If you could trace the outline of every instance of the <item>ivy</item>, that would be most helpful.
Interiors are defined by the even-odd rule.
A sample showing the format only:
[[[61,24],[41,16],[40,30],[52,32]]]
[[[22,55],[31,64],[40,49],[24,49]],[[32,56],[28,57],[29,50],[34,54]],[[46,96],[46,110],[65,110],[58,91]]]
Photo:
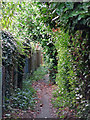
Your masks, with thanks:
[[[55,46],[57,50],[58,54],[57,56],[58,60],[58,71],[56,79],[56,83],[58,84],[59,90],[58,88],[58,93],[56,103],[56,105],[58,101],[58,107],[62,108],[63,107],[68,107],[75,110],[78,116],[79,117],[88,119],[88,115],[87,115],[85,111],[88,111],[87,113],[89,113],[89,108],[84,106],[89,106],[90,103],[89,98],[89,86],[88,88],[89,82],[89,51],[90,45],[88,41],[89,41],[89,20],[89,2],[87,3],[70,3],[64,2],[66,3],[47,3],[43,6],[46,7],[48,12],[49,13],[42,11],[46,8],[43,9],[43,7],[41,9],[41,13],[43,13],[43,16],[47,16],[46,17],[44,22],[52,29],[52,38],[54,39],[53,43]],[[82,104],[82,100],[83,102],[84,100],[88,102]],[[49,18],[49,22],[48,20]]]
[[[22,44],[26,42],[26,38],[29,41],[27,45],[30,44],[30,41],[41,44],[43,48],[45,60],[47,61],[49,68],[50,76],[50,80],[55,81],[55,78],[58,86],[56,103],[56,107],[57,105],[60,111],[62,107],[63,109],[68,106],[70,110],[72,108],[76,115],[77,113],[77,117],[86,118],[88,119],[88,114],[90,110],[89,107],[90,100],[89,91],[89,76],[90,78],[89,71],[90,67],[89,63],[90,45],[89,41],[90,33],[89,11],[90,7],[89,2],[77,2],[53,3],[49,2],[45,3],[35,2],[37,3],[31,2],[27,4],[27,2],[18,2],[18,4],[14,4],[16,5],[15,10],[15,17],[13,17],[12,27],[9,27],[10,33],[11,31],[17,41],[12,44],[13,43],[7,43],[8,47],[6,47],[8,50],[8,59],[9,57],[9,51],[14,54],[18,49],[19,51],[19,55],[26,55],[27,51],[22,48],[26,47]],[[60,117],[64,119],[63,112],[62,113]],[[7,28],[11,25],[7,22]],[[17,43],[17,48],[13,45]],[[5,25],[4,22],[4,18],[3,21],[3,26]],[[9,10],[8,14],[11,11]],[[8,19],[8,16],[5,18]],[[9,16],[13,16],[12,14]],[[5,51],[4,54],[6,54]],[[13,30],[11,29],[14,28]],[[11,61],[12,63],[12,58]]]

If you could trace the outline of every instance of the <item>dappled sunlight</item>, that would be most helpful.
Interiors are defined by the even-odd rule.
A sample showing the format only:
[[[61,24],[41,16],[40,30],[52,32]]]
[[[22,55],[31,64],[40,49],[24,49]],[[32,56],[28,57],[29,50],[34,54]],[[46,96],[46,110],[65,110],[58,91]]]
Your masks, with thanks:
[[[0,79],[1,77],[0,86],[1,84],[0,91],[0,111],[0,118],[6,119],[10,118],[11,119],[16,118],[14,119],[21,118],[25,119],[28,118],[54,118],[65,120],[76,120],[80,119],[89,120],[90,118],[90,73],[90,44],[89,40],[90,36],[90,28],[89,23],[90,15],[89,10],[90,6],[88,1],[86,2],[32,2],[34,1],[27,2],[20,1],[16,2],[0,2],[2,7],[2,14],[0,23],[2,27],[1,32],[1,37],[2,41],[0,41],[0,57],[3,59],[0,59]]]

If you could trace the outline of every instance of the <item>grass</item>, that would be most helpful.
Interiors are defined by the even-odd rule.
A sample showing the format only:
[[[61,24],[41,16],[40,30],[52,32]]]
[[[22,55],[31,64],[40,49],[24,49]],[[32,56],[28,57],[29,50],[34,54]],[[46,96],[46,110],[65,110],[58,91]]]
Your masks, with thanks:
[[[32,75],[28,78],[30,82],[31,80],[31,84],[33,81],[37,81],[43,78],[46,73],[47,75],[47,71],[48,71],[46,66],[42,65],[44,66],[40,66],[36,71],[34,71],[33,75]]]

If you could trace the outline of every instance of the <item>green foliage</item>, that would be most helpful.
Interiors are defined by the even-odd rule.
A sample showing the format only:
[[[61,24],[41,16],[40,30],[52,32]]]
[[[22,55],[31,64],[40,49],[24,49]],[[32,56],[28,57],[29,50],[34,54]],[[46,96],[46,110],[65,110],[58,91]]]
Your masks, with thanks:
[[[30,110],[31,108],[32,110],[35,105],[36,98],[35,95],[35,91],[30,85],[28,89],[26,89],[20,90],[19,88],[15,89],[15,90],[14,94],[9,98],[11,99],[7,99],[6,97],[6,102],[5,106],[6,110],[11,110],[13,108],[19,109],[17,108],[22,109],[24,110],[29,108],[30,106]]]
[[[14,108],[27,109],[28,109],[29,106],[32,110],[33,106],[34,108],[35,102],[36,97],[34,97],[35,93],[35,91],[30,85],[28,89],[19,90],[21,89],[17,88],[19,89],[15,89],[15,91],[14,95],[10,97],[10,99],[12,102],[11,107]]]
[[[27,76],[28,77],[24,80],[23,81],[22,91],[20,88],[16,88],[10,97],[10,98],[9,100],[6,96],[5,100],[6,98],[6,102],[5,106],[6,104],[6,109],[9,110],[7,109],[11,110],[13,108],[25,109],[24,110],[29,108],[29,106],[31,110],[34,109],[35,103],[37,98],[36,94],[36,90],[35,92],[34,88],[32,88],[32,83],[35,81],[37,81],[43,78],[47,71],[47,69],[44,65],[44,67],[42,66],[38,68],[37,71],[34,72],[33,75],[29,76],[31,77]]]
[[[58,56],[57,54],[58,60],[58,71],[57,75],[56,82],[58,85],[58,90],[54,93],[54,97],[56,97],[56,101],[54,102],[55,106],[59,108],[60,111],[60,108],[64,108],[68,106],[70,110],[71,109],[72,109],[77,113],[77,117],[83,118],[87,118],[88,120],[88,116],[89,110],[90,110],[88,106],[90,105],[89,100],[89,93],[88,95],[89,86],[88,88],[89,82],[89,73],[88,75],[89,65],[88,58],[89,46],[88,41],[87,43],[88,37],[86,36],[87,37],[83,39],[82,37],[83,31],[80,35],[81,31],[77,31],[77,33],[72,38],[72,40],[68,34],[68,31],[66,34],[62,28],[56,35],[54,32],[55,42],[56,40],[55,45],[58,52]],[[85,48],[85,46],[88,46],[88,47]],[[85,56],[87,56],[86,60],[85,57]],[[86,67],[86,63],[87,65],[87,70]],[[86,62],[83,61],[87,60],[86,61]],[[85,84],[88,83],[88,85]],[[82,41],[79,40],[81,39]],[[86,75],[87,77],[84,76]],[[87,110],[87,114],[86,112]],[[88,92],[85,92],[86,91]]]
[[[10,28],[11,26],[14,15],[15,11],[16,4],[13,2],[2,2],[2,18],[0,22],[2,26],[2,30],[3,28],[5,30]]]
[[[3,3],[3,6],[6,5],[5,7],[5,11],[3,8],[3,15],[2,24],[4,21],[4,17],[6,16],[6,20],[7,18],[8,20],[9,12],[7,10],[8,8],[10,12],[11,8],[12,8],[13,8],[13,12],[12,16],[9,17],[9,18],[13,20],[11,27],[9,25],[9,31],[13,33],[12,34],[16,40],[18,52],[21,53],[26,56],[28,52],[28,50],[26,53],[25,45],[24,47],[23,43],[27,43],[27,39],[29,41],[29,45],[31,41],[36,42],[40,42],[40,44],[41,44],[43,48],[47,50],[46,54],[49,55],[50,59],[53,59],[52,63],[51,61],[52,66],[50,68],[51,74],[51,78],[55,76],[56,69],[52,67],[56,66],[55,63],[55,56],[54,52],[51,56],[51,52],[55,50],[55,46],[54,46],[52,41],[51,38],[50,28],[44,24],[43,18],[44,20],[45,18],[41,13],[39,4],[37,3],[35,3],[31,2],[27,4],[27,2],[18,2],[14,4],[14,8],[13,6],[13,2],[10,3],[12,4],[7,3],[9,4]],[[51,48],[51,45],[50,47],[51,41],[53,46]],[[4,13],[5,13],[6,10],[7,17]],[[48,9],[46,8],[43,11]],[[55,71],[53,74],[52,71]],[[5,29],[4,26],[3,29]],[[50,61],[51,60],[47,61],[50,62]],[[11,7],[10,6],[11,4]]]
[[[61,92],[59,93],[60,95],[61,96],[57,96],[57,100],[60,108],[60,106],[61,106],[68,107],[66,106],[73,107],[70,105],[72,105],[74,99],[75,101],[75,91],[76,81],[75,77],[76,77],[74,72],[73,69],[72,64],[70,60],[71,60],[71,56],[68,51],[69,51],[68,47],[69,41],[69,37],[68,33],[64,33],[62,29],[57,35],[56,33],[57,40],[55,44],[56,47],[58,52],[58,56],[57,56],[59,60],[58,61],[58,71],[56,81],[57,85],[58,83],[59,88],[58,92]],[[73,104],[74,105],[75,105],[75,103]],[[76,106],[72,106],[74,107]]]
[[[3,57],[2,55],[3,59],[3,65],[6,66],[11,66],[13,63],[13,59],[15,61],[17,57],[16,55],[16,57],[14,56],[17,52],[17,46],[16,48],[17,44],[13,37],[10,33],[3,31],[2,32],[3,46],[2,44],[3,48],[2,51],[3,49]]]
[[[84,3],[86,2],[78,2],[80,3],[74,2],[70,2],[60,3],[62,2],[58,3],[53,3],[55,2],[47,4],[42,7],[41,11],[44,15],[46,18],[44,19],[47,19],[45,22],[51,26],[51,28],[56,28],[57,26],[62,27],[62,26],[66,29],[64,30],[69,30],[70,33],[74,32],[79,29],[87,29],[85,30],[89,29],[90,26],[88,25],[90,24],[89,19],[90,19],[89,15],[89,11],[90,3],[88,2]],[[47,12],[44,12],[44,9],[47,8]],[[48,21],[48,18],[49,19],[51,20]]]
[[[43,15],[44,22],[52,29],[53,33],[52,32],[52,37],[54,40],[52,41],[56,48],[58,53],[57,57],[58,59],[58,72],[57,76],[56,81],[59,87],[58,92],[55,96],[57,96],[56,105],[56,106],[61,108],[63,107],[67,107],[67,105],[70,109],[74,109],[75,107],[75,110],[78,116],[76,117],[87,118],[88,120],[88,116],[85,111],[88,113],[89,113],[90,109],[87,111],[87,107],[84,106],[89,106],[89,98],[90,100],[89,93],[89,76],[90,78],[89,71],[90,68],[89,63],[89,54],[90,50],[89,37],[89,28],[90,30],[89,21],[89,2],[85,3],[71,3],[65,2],[67,3],[43,3],[43,5],[41,9],[40,10]],[[84,100],[88,102],[82,104],[82,100],[83,102]],[[85,110],[83,113],[83,109]],[[64,32],[69,31],[66,33]],[[47,10],[45,9],[46,7],[47,9]],[[49,34],[51,31],[50,29],[50,31]],[[45,16],[45,20],[44,18]]]
[[[30,76],[30,80],[33,81],[31,82],[41,80],[47,72],[47,67],[45,66],[39,66],[41,67],[37,68],[36,72],[35,70],[34,73]]]
[[[14,20],[13,18],[12,28],[9,28],[18,40],[22,40],[16,43],[20,46],[19,53],[21,49],[23,53],[25,52],[22,45],[21,41],[26,42],[26,38],[32,41],[36,42],[40,42],[40,43],[44,49],[45,55],[45,57],[48,63],[49,69],[51,72],[51,77],[55,78],[55,74],[57,71],[57,63],[54,62],[58,59],[58,71],[56,81],[58,85],[58,89],[56,94],[55,92],[56,100],[55,104],[61,111],[61,108],[67,107],[68,105],[69,109],[74,109],[75,113],[77,113],[77,117],[86,118],[87,120],[89,116],[90,115],[86,114],[90,112],[89,105],[90,101],[89,90],[90,84],[89,86],[90,81],[89,80],[90,76],[89,72],[90,68],[89,62],[90,56],[90,45],[89,41],[90,35],[89,28],[90,30],[90,25],[89,18],[90,20],[89,12],[90,4],[89,2],[83,3],[85,2],[78,2],[80,3],[75,2],[67,3],[69,2],[61,3],[41,3],[35,3],[31,2],[27,4],[27,2],[23,2],[19,3],[19,1],[16,8],[16,15]],[[42,74],[37,72],[31,77],[31,81],[41,79],[44,74],[45,73]],[[62,114],[61,118],[64,117]],[[37,76],[34,75],[37,74]],[[26,98],[25,101],[27,101]],[[14,27],[13,31],[12,30]],[[58,56],[57,54],[58,51]]]

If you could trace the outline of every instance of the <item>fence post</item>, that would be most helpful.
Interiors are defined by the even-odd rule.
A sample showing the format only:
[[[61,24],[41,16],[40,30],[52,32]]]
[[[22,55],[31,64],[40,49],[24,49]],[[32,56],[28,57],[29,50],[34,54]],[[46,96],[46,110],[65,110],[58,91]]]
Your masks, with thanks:
[[[13,78],[13,87],[14,89],[17,88],[17,76],[18,78],[17,74],[18,76],[17,71],[17,64],[15,64],[14,66],[13,75],[14,73]]]
[[[43,54],[41,52],[41,65],[43,65]]]
[[[37,64],[36,53],[36,49],[34,53],[35,61],[35,71],[37,68]]]
[[[1,31],[1,27],[0,28],[0,119],[2,119],[2,44]],[[0,3],[0,13],[2,13],[2,8],[1,10],[2,2],[1,0]],[[0,17],[0,21],[2,17],[2,16],[1,14]],[[1,26],[1,23],[0,25]]]
[[[5,86],[6,82],[5,84],[5,68],[2,64],[2,106],[5,105],[5,88],[6,90]]]
[[[41,61],[41,51],[39,50],[37,50],[37,67],[40,67]]]
[[[2,119],[2,45],[1,32],[1,27],[0,29],[0,119]],[[0,11],[1,11],[1,10],[0,9]],[[1,17],[1,16],[0,15],[0,17]]]

